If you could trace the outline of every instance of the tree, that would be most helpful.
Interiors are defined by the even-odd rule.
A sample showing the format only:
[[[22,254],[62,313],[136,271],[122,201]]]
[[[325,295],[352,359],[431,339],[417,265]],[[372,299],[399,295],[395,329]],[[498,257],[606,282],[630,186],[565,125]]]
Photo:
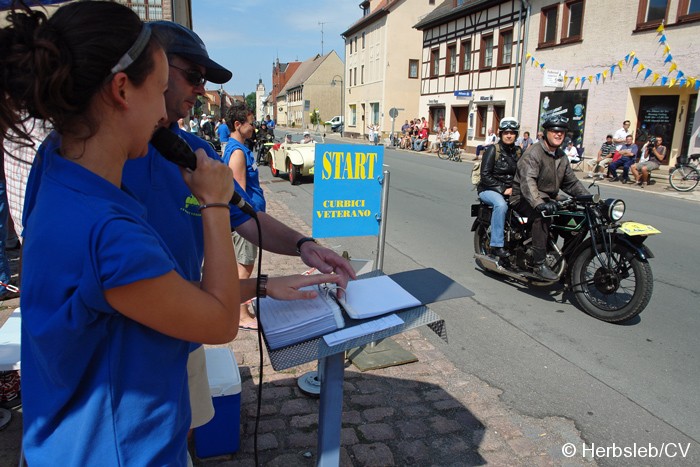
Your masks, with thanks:
[[[252,92],[246,96],[245,99],[246,103],[251,110],[252,108],[252,110],[255,115],[256,105],[257,105],[256,100],[256,92]]]

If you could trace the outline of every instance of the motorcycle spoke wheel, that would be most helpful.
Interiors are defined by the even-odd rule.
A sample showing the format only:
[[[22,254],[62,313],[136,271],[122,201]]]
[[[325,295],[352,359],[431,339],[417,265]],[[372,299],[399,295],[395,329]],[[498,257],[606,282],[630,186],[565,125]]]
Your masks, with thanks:
[[[651,269],[648,263],[639,259],[630,251],[616,246],[609,255],[601,253],[600,258],[594,254],[592,248],[586,249],[573,263],[571,281],[576,301],[586,313],[607,322],[620,322],[625,321],[639,314],[646,306],[650,300],[653,289],[653,279]]]
[[[475,254],[480,255],[488,255],[490,252],[490,228],[488,229],[484,228],[482,224],[474,231],[474,250]],[[477,258],[476,263],[481,269],[486,269],[481,262]]]

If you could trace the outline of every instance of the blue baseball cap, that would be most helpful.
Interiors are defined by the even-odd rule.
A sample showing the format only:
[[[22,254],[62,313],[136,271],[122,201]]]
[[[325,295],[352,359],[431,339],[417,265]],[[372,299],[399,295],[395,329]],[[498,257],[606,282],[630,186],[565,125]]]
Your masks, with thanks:
[[[172,54],[180,56],[196,64],[204,67],[207,81],[218,84],[222,84],[228,82],[232,76],[232,72],[210,59],[205,45],[199,36],[193,31],[177,23],[166,21],[157,21],[149,23],[153,31],[163,45],[166,54]]]

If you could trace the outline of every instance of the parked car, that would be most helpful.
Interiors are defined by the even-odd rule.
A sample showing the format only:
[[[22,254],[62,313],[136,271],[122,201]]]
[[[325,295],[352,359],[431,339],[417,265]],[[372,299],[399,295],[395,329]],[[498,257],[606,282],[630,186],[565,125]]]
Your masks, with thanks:
[[[335,116],[330,120],[325,122],[325,125],[327,125],[331,127],[331,131],[333,132],[337,132],[341,131],[341,127],[343,124],[343,117],[341,116]]]
[[[314,174],[315,148],[316,142],[304,144],[291,142],[275,143],[270,149],[268,157],[268,165],[270,166],[271,174],[275,177],[279,177],[281,174],[287,172],[291,185],[298,185],[302,182],[302,177]]]

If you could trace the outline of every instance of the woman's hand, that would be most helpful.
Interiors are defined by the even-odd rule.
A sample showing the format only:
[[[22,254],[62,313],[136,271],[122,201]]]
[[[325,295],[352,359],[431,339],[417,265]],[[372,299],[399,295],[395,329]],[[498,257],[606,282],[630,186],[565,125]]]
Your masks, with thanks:
[[[503,195],[508,196],[510,196],[512,193],[512,186],[511,188],[507,188],[503,193]]]

